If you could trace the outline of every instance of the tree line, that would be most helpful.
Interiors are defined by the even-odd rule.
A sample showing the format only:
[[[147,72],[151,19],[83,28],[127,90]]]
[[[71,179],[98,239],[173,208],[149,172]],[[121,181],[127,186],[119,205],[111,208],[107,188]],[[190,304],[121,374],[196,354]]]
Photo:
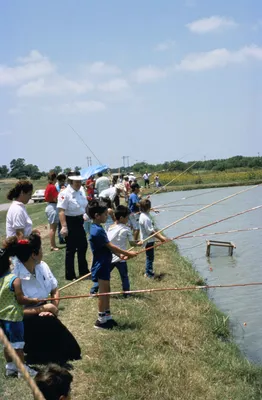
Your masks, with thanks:
[[[43,176],[47,176],[48,172],[44,171],[40,171],[37,165],[30,164],[26,164],[25,159],[21,158],[13,159],[10,163],[10,168],[6,165],[0,166],[0,178],[15,178],[19,179],[28,178],[35,180],[39,179]],[[62,166],[55,166],[52,170],[57,174],[63,171],[66,175],[73,169],[70,167],[62,169]],[[78,171],[82,168],[77,166],[74,169],[74,171]]]
[[[258,156],[256,157],[247,157],[238,155],[227,159],[218,159],[199,161],[193,166],[191,170],[214,171],[221,171],[240,168],[262,168],[262,157]],[[7,178],[11,177],[19,179],[28,177],[31,179],[39,179],[48,173],[44,171],[40,171],[38,165],[26,164],[25,159],[21,158],[17,159],[13,159],[10,163],[10,168],[6,165],[0,166],[0,178]],[[127,173],[131,171],[135,173],[143,173],[146,171],[153,173],[154,172],[169,171],[184,171],[190,167],[195,163],[195,161],[183,162],[180,160],[168,161],[161,164],[150,164],[143,162],[136,163],[127,168],[120,167],[111,170],[111,172],[118,172],[119,170],[123,173]],[[64,169],[60,166],[55,166],[52,170],[58,173],[63,172],[66,174],[73,168],[69,167]],[[79,171],[82,168],[77,166],[74,169]]]

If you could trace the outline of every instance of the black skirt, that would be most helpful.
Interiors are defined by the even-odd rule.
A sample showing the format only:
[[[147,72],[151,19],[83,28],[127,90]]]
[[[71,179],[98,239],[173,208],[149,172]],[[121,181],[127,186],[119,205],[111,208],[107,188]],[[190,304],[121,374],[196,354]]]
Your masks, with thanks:
[[[41,317],[37,315],[35,316],[28,316],[24,317],[24,336],[25,344],[24,351],[26,355],[26,362],[30,364],[46,364],[52,362],[62,364],[72,360],[76,360],[81,359],[81,350],[75,338],[65,326],[61,322],[57,317]]]

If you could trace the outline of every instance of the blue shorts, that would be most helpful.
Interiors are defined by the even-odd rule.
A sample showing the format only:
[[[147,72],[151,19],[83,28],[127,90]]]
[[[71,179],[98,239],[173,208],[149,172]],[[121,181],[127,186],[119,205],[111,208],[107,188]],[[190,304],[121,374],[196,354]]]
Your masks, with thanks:
[[[0,320],[0,325],[8,339],[14,349],[23,349],[24,347],[24,325],[23,321],[15,321],[17,322],[10,321]]]
[[[92,281],[94,282],[98,282],[99,279],[107,281],[110,281],[110,274],[111,264],[110,264],[107,266],[100,265],[96,267],[96,266],[91,268]]]
[[[45,212],[48,219],[49,224],[54,224],[54,223],[58,224],[59,220],[59,216],[58,212],[57,205],[56,203],[48,203],[48,205],[46,207]]]

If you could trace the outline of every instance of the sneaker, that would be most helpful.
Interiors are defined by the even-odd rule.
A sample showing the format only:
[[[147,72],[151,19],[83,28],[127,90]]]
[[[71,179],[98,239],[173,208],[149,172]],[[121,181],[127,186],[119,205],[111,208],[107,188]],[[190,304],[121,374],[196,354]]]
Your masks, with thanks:
[[[118,325],[118,323],[112,318],[110,319],[108,319],[107,322],[112,328],[115,327],[119,326]]]
[[[37,375],[38,371],[35,370],[26,365],[25,364],[25,368],[31,377],[35,377]],[[18,378],[24,377],[23,376],[23,375],[19,370],[18,374]]]
[[[144,277],[146,278],[150,278],[150,279],[154,278],[155,274],[154,276],[154,272],[153,274],[146,274],[145,272]]]
[[[9,368],[7,369],[6,367],[5,376],[8,377],[17,377],[18,375],[18,371],[14,369],[9,369]]]
[[[99,329],[112,329],[113,327],[113,325],[108,322],[110,321],[107,321],[103,323],[101,321],[97,320],[95,323],[94,328]]]

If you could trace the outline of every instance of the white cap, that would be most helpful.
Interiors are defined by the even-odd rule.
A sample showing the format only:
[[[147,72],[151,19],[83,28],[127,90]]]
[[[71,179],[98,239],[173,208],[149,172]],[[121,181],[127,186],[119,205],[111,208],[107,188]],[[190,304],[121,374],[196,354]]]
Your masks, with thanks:
[[[71,180],[82,181],[84,178],[83,177],[79,175],[74,175],[76,176],[70,176],[67,178]]]

